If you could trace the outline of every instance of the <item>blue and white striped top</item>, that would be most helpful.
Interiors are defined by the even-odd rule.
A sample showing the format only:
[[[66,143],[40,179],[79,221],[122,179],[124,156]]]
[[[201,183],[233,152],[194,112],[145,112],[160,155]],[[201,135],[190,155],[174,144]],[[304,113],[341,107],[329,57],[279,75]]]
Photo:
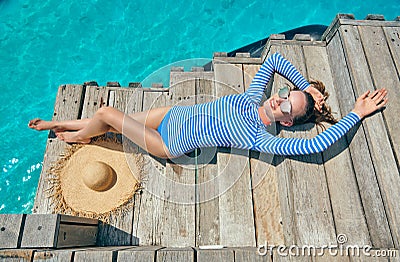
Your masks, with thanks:
[[[249,88],[245,93],[225,96],[211,102],[189,106],[175,106],[171,108],[167,126],[168,140],[168,148],[171,155],[177,157],[198,148],[216,146],[255,150],[266,153],[282,155],[300,155],[321,152],[325,150],[350,130],[361,118],[352,111],[337,123],[312,139],[290,138],[279,138],[269,133],[259,116],[258,109],[264,90],[276,71],[285,77],[302,90],[306,89],[309,84],[293,65],[279,54],[275,53],[265,61],[255,76]]]

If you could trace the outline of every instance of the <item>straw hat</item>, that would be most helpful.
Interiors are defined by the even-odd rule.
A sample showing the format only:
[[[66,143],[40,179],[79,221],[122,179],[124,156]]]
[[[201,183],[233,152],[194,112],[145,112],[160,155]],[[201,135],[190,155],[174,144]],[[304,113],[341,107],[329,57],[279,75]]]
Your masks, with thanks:
[[[73,145],[62,158],[58,160],[54,167],[49,170],[50,182],[52,185],[51,190],[51,195],[55,201],[56,205],[55,212],[68,213],[74,215],[90,217],[106,220],[114,212],[119,212],[132,206],[132,201],[133,195],[139,190],[143,163],[143,158],[141,154],[137,153],[133,153],[127,154],[123,152],[122,145],[113,141],[101,141],[96,144],[78,145]]]

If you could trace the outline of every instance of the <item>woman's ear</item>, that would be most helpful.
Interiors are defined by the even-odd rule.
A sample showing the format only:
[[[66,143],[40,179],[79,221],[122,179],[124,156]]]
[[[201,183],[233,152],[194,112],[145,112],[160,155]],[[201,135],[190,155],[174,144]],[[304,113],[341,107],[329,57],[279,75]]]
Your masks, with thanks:
[[[289,121],[280,121],[280,123],[282,126],[291,127],[293,125],[293,121],[291,120]]]

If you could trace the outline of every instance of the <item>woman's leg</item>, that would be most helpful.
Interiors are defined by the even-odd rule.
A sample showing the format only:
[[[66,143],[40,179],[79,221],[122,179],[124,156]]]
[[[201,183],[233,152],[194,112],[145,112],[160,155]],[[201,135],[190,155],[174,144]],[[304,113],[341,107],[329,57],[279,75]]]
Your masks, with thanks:
[[[74,120],[54,121],[47,121],[37,118],[29,121],[28,127],[39,131],[52,129],[55,132],[71,131],[75,131],[83,129],[90,122],[91,118]],[[157,129],[163,118],[166,113],[171,107],[163,107],[161,108],[156,108],[141,112],[129,114],[130,117],[136,120],[150,128]],[[111,128],[108,132],[119,132]]]
[[[122,133],[136,144],[153,155],[164,158],[171,157],[160,135],[153,127],[158,126],[161,122],[164,116],[168,112],[169,107],[159,109],[153,112],[149,111],[146,118],[146,114],[141,114],[135,119],[112,107],[101,107],[95,114],[91,120],[87,123],[85,127],[75,132],[65,132],[57,133],[57,136],[62,140],[69,142],[88,143],[91,137],[97,136],[113,130]],[[152,127],[148,127],[140,121],[142,120],[152,126]]]
[[[72,131],[79,130],[85,127],[90,120],[90,119],[69,120],[61,121],[47,121],[37,118],[34,119],[29,121],[28,127],[39,131],[46,130],[52,130],[55,132],[60,132],[68,130]]]

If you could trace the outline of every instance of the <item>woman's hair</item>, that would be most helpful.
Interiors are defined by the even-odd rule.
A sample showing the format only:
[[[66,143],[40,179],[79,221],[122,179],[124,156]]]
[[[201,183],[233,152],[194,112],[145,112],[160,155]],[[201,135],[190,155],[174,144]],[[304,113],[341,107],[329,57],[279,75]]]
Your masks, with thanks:
[[[313,98],[310,93],[304,92],[303,92],[306,98],[306,103],[305,112],[301,115],[299,115],[293,118],[293,123],[294,125],[301,124],[308,122],[310,122],[309,120],[311,119],[314,114],[314,110],[315,102]],[[293,90],[298,90],[297,88]]]
[[[304,92],[306,99],[306,109],[304,114],[300,116],[295,117],[293,120],[293,124],[302,124],[307,122],[311,122],[317,124],[320,128],[326,129],[322,122],[326,122],[332,124],[339,122],[333,116],[331,111],[331,107],[325,102],[322,107],[322,113],[314,109],[315,102],[312,96],[308,92]],[[325,90],[325,86],[321,81],[315,80],[311,80],[310,83],[312,85],[319,91],[320,91],[323,96],[325,101],[329,98],[329,93]]]

